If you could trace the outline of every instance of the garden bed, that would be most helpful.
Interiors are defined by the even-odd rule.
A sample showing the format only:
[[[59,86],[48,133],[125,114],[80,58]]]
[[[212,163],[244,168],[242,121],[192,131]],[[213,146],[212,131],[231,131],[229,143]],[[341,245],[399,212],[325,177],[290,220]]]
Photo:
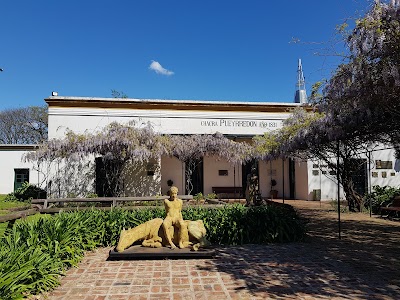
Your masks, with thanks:
[[[66,269],[77,264],[82,258],[85,251],[105,246],[114,246],[117,242],[122,228],[129,228],[158,217],[165,218],[165,210],[159,206],[128,210],[119,208],[115,208],[109,211],[104,211],[93,208],[89,210],[66,213],[60,213],[53,216],[45,215],[37,215],[28,220],[20,220],[15,223],[13,229],[6,232],[0,242],[0,295],[0,299],[14,299],[26,294],[35,294],[52,289],[59,284],[60,277]],[[212,207],[194,206],[185,207],[182,212],[183,218],[189,220],[202,219],[207,230],[207,238],[214,245],[263,244],[277,242],[289,242],[303,240],[305,233],[305,227],[302,221],[293,209],[271,205],[247,208],[242,205],[233,205],[217,206]]]

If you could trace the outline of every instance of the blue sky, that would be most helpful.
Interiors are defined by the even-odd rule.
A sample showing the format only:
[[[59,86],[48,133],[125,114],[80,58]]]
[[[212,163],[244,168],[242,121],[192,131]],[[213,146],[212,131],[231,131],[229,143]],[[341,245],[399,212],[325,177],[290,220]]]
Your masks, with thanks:
[[[111,89],[121,91],[133,98],[292,102],[296,80],[297,60],[301,57],[308,90],[314,82],[329,77],[338,60],[334,57],[313,54],[326,47],[322,42],[327,42],[334,36],[335,26],[365,10],[370,2],[366,0],[301,0],[276,1],[258,0],[238,1],[234,0],[172,1],[163,0],[131,1],[78,0],[60,1],[46,0],[30,1],[15,0],[0,2],[0,68],[5,69],[0,74],[0,109],[44,104],[44,99],[56,91],[62,96],[111,97]],[[300,43],[290,43],[293,38],[300,39]]]

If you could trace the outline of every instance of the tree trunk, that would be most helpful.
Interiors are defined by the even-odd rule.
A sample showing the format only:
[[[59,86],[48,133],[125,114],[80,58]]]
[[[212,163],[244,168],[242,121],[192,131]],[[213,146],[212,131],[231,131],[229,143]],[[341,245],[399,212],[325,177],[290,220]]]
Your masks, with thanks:
[[[108,186],[108,193],[113,197],[120,197],[122,192],[123,192],[123,178],[121,178],[122,173],[125,166],[126,161],[122,160],[116,160],[104,159],[104,163],[106,171],[106,178]]]
[[[354,190],[354,186],[353,182],[351,178],[347,178],[346,180],[343,180],[343,187],[346,199],[348,203],[348,205],[349,211],[354,212],[358,211],[358,213],[361,209],[362,198],[360,194],[359,194]]]

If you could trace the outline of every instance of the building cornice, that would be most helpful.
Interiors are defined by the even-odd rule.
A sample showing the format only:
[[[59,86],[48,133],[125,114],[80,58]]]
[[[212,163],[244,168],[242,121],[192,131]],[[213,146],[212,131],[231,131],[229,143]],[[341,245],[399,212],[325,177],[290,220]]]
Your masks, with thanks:
[[[307,110],[312,108],[308,105],[303,105],[296,103],[261,102],[246,102],[224,101],[187,100],[172,100],[150,99],[112,98],[77,97],[51,96],[45,100],[49,107],[77,107],[119,109],[139,109],[176,110],[191,110],[214,111],[237,111],[260,112],[277,112],[288,113],[293,109],[301,106],[306,107]]]
[[[38,146],[37,144],[0,144],[0,151],[6,151],[4,150],[13,151],[28,151],[35,150],[39,147]]]

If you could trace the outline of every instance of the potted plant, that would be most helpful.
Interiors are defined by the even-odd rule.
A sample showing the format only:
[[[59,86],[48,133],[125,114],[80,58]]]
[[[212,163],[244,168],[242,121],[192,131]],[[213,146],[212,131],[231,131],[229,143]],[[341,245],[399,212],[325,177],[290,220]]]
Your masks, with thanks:
[[[204,195],[200,192],[198,193],[197,194],[193,196],[193,199],[196,204],[203,204],[205,203],[205,199]]]
[[[272,199],[276,199],[278,196],[278,191],[275,189],[274,188],[277,184],[276,180],[275,179],[271,179],[271,183],[270,198]]]

